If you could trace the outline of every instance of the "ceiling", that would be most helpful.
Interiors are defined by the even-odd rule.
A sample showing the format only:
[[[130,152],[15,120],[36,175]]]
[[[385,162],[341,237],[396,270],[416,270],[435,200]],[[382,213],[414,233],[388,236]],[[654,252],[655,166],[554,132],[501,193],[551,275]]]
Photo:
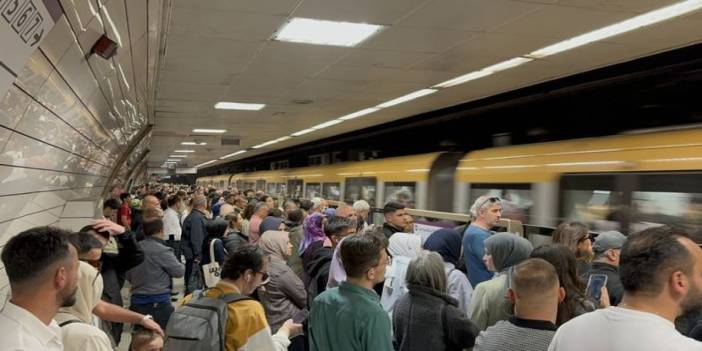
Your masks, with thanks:
[[[669,0],[385,0],[259,0],[255,1],[209,0],[174,0],[156,87],[155,120],[148,165],[158,168],[175,150],[194,149],[177,167],[194,166],[210,160],[219,160],[207,167],[399,119],[550,80],[688,45],[702,41],[702,11],[541,59],[470,82],[441,90],[436,93],[327,128],[257,149],[251,147],[436,84],[461,75],[676,2]],[[355,48],[289,43],[270,40],[274,34],[290,17],[300,17],[380,24],[388,27]],[[259,111],[236,111],[214,110],[217,101],[265,103],[266,107]],[[239,139],[240,145],[221,145],[221,136],[194,135],[193,128],[226,129],[225,137]],[[207,146],[182,146],[181,141],[207,141]],[[247,148],[247,153],[222,160],[217,158]],[[295,100],[312,100],[307,105]]]

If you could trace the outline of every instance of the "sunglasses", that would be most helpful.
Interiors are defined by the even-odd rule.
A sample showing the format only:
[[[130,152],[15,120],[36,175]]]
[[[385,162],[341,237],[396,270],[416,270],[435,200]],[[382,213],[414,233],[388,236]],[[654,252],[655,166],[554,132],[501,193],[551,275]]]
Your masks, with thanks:
[[[496,197],[490,197],[481,203],[479,207],[478,205],[478,209],[482,208],[486,203],[491,202],[491,203],[500,202],[500,198]]]

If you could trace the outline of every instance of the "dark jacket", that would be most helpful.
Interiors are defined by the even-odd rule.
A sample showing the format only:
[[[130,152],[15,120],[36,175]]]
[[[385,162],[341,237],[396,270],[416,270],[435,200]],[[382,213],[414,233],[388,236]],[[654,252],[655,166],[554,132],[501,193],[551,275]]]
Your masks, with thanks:
[[[397,232],[402,232],[402,229],[399,229],[387,223],[384,223],[383,226],[383,231],[385,236],[389,239],[392,235],[393,234]]]
[[[228,255],[230,255],[239,247],[243,245],[248,244],[248,237],[243,234],[244,233],[238,232],[230,232],[222,239],[224,247]]]
[[[321,247],[315,251],[313,258],[309,261],[305,267],[305,271],[309,280],[306,287],[308,298],[308,304],[309,306],[316,296],[325,291],[332,259],[334,254],[334,248],[328,247]]]
[[[106,252],[101,256],[102,265],[100,270],[104,283],[103,297],[110,302],[122,306],[122,297],[120,291],[124,284],[125,274],[127,271],[139,265],[143,262],[145,257],[144,253],[137,243],[134,232],[129,231],[123,234],[113,237],[117,244],[118,254]]]
[[[621,302],[624,290],[619,275],[617,267],[603,262],[593,262],[591,267],[583,277],[587,280],[591,274],[605,274],[607,277],[606,287],[610,298],[610,305],[615,306]]]
[[[184,221],[183,226],[183,231],[181,241],[182,248],[186,259],[191,260],[197,257],[201,257],[202,249],[207,233],[206,227],[207,221],[205,214],[196,209],[191,211]]]
[[[472,347],[479,332],[478,328],[469,320],[465,313],[458,308],[458,301],[447,295],[421,286],[409,285],[409,292],[399,298],[393,311],[393,320],[394,342],[398,351],[425,350],[439,351],[444,350],[459,350]]]

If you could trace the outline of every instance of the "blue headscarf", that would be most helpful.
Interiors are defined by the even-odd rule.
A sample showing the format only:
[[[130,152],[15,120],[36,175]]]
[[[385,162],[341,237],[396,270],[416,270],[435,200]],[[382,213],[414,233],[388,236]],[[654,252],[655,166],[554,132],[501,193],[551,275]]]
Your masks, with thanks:
[[[455,266],[457,265],[460,259],[462,244],[462,237],[458,232],[452,229],[439,229],[430,235],[426,240],[424,244],[424,249],[427,250],[436,252],[440,254],[445,262],[451,263]]]

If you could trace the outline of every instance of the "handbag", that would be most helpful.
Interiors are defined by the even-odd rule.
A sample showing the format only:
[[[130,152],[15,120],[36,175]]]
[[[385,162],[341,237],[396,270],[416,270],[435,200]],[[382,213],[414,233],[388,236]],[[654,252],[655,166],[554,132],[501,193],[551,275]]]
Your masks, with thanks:
[[[210,258],[210,263],[202,265],[202,270],[204,281],[205,287],[210,288],[214,287],[220,281],[221,267],[219,263],[215,259],[214,251],[214,247],[215,241],[218,241],[220,239],[213,239],[210,244],[209,250]]]

